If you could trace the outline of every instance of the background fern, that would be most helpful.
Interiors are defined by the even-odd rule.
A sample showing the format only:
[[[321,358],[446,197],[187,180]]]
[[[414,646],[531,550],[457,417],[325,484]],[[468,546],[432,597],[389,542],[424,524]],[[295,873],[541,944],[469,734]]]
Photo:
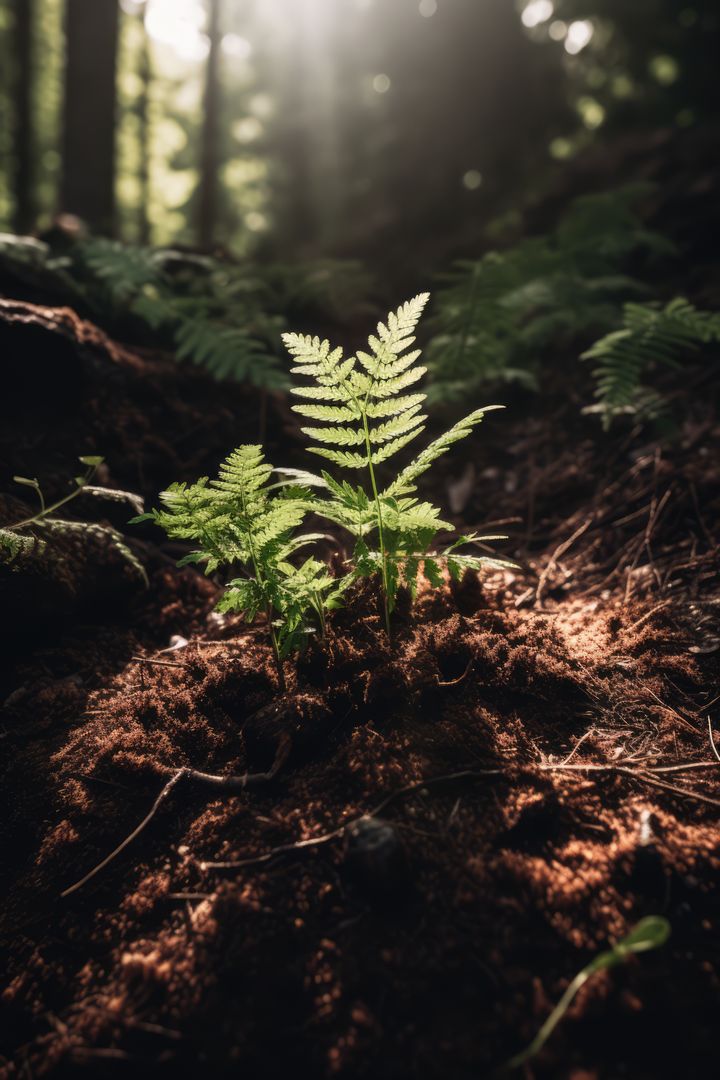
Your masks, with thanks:
[[[618,191],[577,199],[552,234],[529,238],[502,252],[490,252],[480,259],[460,261],[442,280],[436,295],[437,313],[431,325],[432,337],[427,350],[431,400],[452,402],[481,384],[494,381],[516,381],[531,387],[537,385],[538,359],[551,342],[555,347],[607,330],[617,323],[621,302],[645,290],[639,282],[621,271],[630,254],[640,251],[655,255],[672,253],[673,246],[646,228],[632,207],[647,188],[636,185]]]
[[[683,298],[675,298],[663,307],[656,303],[640,304],[629,303],[624,307],[623,327],[603,337],[582,355],[582,359],[597,361],[593,372],[597,383],[596,396],[599,402],[584,411],[600,413],[606,431],[617,414],[631,412],[647,416],[656,415],[662,408],[662,398],[653,389],[643,386],[642,378],[658,365],[679,369],[684,356],[699,349],[701,345],[720,340],[720,314],[700,310]]]

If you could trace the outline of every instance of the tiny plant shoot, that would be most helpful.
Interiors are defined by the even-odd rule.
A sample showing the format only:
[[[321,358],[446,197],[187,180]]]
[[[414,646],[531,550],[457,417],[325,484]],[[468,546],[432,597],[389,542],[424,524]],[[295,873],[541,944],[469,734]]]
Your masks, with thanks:
[[[315,505],[314,510],[355,535],[354,577],[380,575],[386,631],[391,634],[390,618],[401,583],[414,595],[420,569],[433,586],[442,583],[442,564],[457,579],[467,569],[478,570],[482,564],[513,565],[502,561],[457,553],[457,547],[500,537],[464,536],[444,552],[429,554],[430,543],[439,531],[453,529],[451,524],[442,520],[438,509],[416,498],[416,480],[456,441],[466,437],[496,405],[477,409],[435,440],[384,489],[379,485],[377,468],[423,432],[427,416],[421,412],[426,395],[413,389],[427,370],[416,363],[421,351],[413,348],[415,328],[430,296],[423,293],[399,307],[370,337],[367,350],[345,359],[342,348],[332,348],[328,340],[292,333],[283,334],[284,343],[295,362],[292,373],[312,379],[312,385],[294,387],[292,392],[306,401],[293,407],[296,412],[320,425],[302,429],[315,444],[309,450],[344,470],[366,471],[371,491],[322,473],[322,482],[333,497]]]
[[[518,1068],[538,1054],[566,1013],[577,994],[587,981],[602,971],[607,970],[627,961],[631,956],[659,948],[667,942],[671,931],[669,922],[661,916],[649,916],[644,918],[631,930],[629,934],[607,950],[601,953],[577,974],[568,986],[560,1000],[527,1048],[508,1061],[501,1072],[507,1072]]]
[[[175,484],[160,495],[164,507],[134,520],[154,520],[171,538],[196,542],[199,547],[181,560],[181,564],[202,563],[208,575],[223,565],[239,564],[248,576],[231,579],[217,607],[221,611],[239,611],[251,622],[260,611],[266,614],[280,689],[286,688],[283,660],[300,646],[305,635],[312,630],[311,620],[315,616],[324,630],[325,611],[337,606],[345,582],[333,579],[324,563],[310,557],[297,568],[289,561],[296,551],[320,538],[318,534],[292,535],[304,519],[310,492],[305,488],[283,482],[269,485],[273,467],[265,462],[261,446],[245,444],[234,451],[221,466],[217,480],[203,478],[193,485]]]
[[[56,516],[59,509],[84,494],[111,501],[130,504],[137,512],[143,509],[142,499],[130,492],[95,486],[91,482],[105,459],[94,455],[84,455],[78,459],[86,471],[74,477],[72,489],[65,495],[50,503],[46,500],[39,479],[20,476],[12,477],[16,483],[35,492],[39,505],[38,511],[18,521],[0,528],[0,563],[9,565],[15,562],[19,556],[43,549],[45,545],[45,538],[51,539],[81,533],[92,534],[103,537],[107,543],[115,549],[145,585],[149,584],[145,569],[124,541],[122,535],[113,527],[92,522],[68,520]]]

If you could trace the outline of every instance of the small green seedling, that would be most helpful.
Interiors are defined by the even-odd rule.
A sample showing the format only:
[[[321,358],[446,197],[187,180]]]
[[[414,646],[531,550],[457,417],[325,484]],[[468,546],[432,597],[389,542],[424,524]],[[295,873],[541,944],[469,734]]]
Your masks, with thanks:
[[[182,564],[201,563],[209,575],[223,565],[240,564],[249,576],[231,579],[217,607],[220,612],[237,611],[252,621],[261,610],[266,615],[281,691],[286,688],[283,660],[298,649],[312,628],[311,621],[314,614],[324,632],[325,612],[338,606],[347,579],[333,579],[324,563],[310,557],[297,567],[289,560],[300,549],[322,538],[319,534],[292,535],[305,518],[310,493],[306,488],[284,481],[268,484],[274,468],[266,462],[260,445],[242,445],[221,465],[218,479],[203,478],[193,485],[175,484],[160,495],[164,507],[134,520],[153,520],[173,538],[198,542],[199,548],[181,560]]]
[[[128,504],[138,511],[142,511],[142,500],[133,493],[95,486],[91,482],[104,459],[100,456],[86,455],[78,459],[85,468],[85,473],[74,477],[74,486],[69,493],[48,505],[38,479],[19,476],[13,478],[15,482],[35,492],[40,505],[36,513],[17,522],[0,527],[0,563],[11,564],[20,556],[26,556],[44,545],[43,538],[84,532],[101,536],[119,553],[147,586],[148,581],[145,569],[126,544],[121,534],[111,526],[90,522],[66,520],[55,515],[58,510],[82,494]]]
[[[564,1016],[578,992],[593,976],[627,961],[631,956],[643,953],[660,947],[666,943],[671,933],[670,923],[664,918],[659,916],[648,916],[640,921],[627,936],[607,950],[601,953],[576,975],[570,983],[558,1003],[527,1048],[509,1060],[502,1068],[501,1073],[508,1072],[521,1066],[538,1054]]]
[[[413,333],[429,297],[423,293],[393,312],[369,339],[369,350],[344,359],[342,348],[332,349],[328,340],[296,334],[284,334],[285,345],[296,363],[291,372],[313,379],[313,385],[293,387],[293,393],[307,400],[293,410],[321,425],[303,428],[304,433],[316,442],[309,450],[343,469],[367,471],[371,492],[323,472],[321,481],[332,497],[314,504],[315,512],[346,528],[355,538],[353,577],[381,576],[385,626],[390,637],[390,618],[401,583],[414,595],[420,569],[433,586],[442,583],[442,565],[446,565],[451,575],[458,578],[467,569],[476,570],[485,564],[508,566],[513,564],[480,556],[459,554],[456,549],[463,544],[485,542],[499,537],[464,536],[445,551],[429,554],[430,543],[439,531],[453,529],[451,524],[441,519],[439,509],[416,498],[416,480],[453,444],[468,435],[496,405],[475,410],[429,446],[384,489],[379,486],[377,469],[422,432],[427,418],[421,411],[426,395],[421,392],[404,393],[419,381],[427,369],[416,364],[420,351],[410,349],[415,340]],[[317,483],[319,478],[307,476],[308,481]]]

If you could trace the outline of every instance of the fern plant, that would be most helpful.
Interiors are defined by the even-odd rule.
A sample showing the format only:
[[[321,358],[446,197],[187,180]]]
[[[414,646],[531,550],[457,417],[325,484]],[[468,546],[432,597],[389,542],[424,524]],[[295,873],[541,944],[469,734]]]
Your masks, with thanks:
[[[432,335],[427,351],[431,399],[441,402],[457,400],[486,382],[515,381],[534,389],[537,385],[537,357],[546,346],[606,331],[616,324],[621,300],[644,294],[643,285],[623,272],[625,261],[634,251],[654,255],[673,253],[672,244],[645,228],[633,207],[646,188],[635,185],[615,191],[583,197],[574,201],[555,229],[546,235],[527,238],[503,251],[491,251],[479,259],[460,261],[440,279],[436,315],[431,324]]]
[[[306,400],[293,410],[320,425],[301,429],[315,442],[310,451],[343,469],[366,471],[371,492],[345,481],[340,482],[324,471],[320,480],[332,497],[313,504],[313,510],[349,530],[355,537],[354,576],[381,575],[385,629],[391,634],[390,618],[400,583],[406,584],[414,595],[418,571],[422,568],[429,581],[437,586],[442,578],[442,562],[454,576],[496,560],[456,553],[462,543],[481,542],[491,538],[464,537],[446,551],[430,556],[428,547],[439,531],[453,528],[440,518],[440,510],[416,497],[417,480],[452,444],[467,436],[494,406],[476,410],[433,442],[384,489],[380,488],[376,469],[423,432],[427,416],[421,411],[426,395],[413,389],[427,370],[416,363],[421,351],[413,348],[415,329],[428,300],[428,294],[420,294],[394,311],[369,339],[369,349],[345,359],[342,348],[332,348],[326,339],[291,333],[284,334],[285,345],[295,361],[292,373],[312,378],[312,385],[294,387],[292,392]]]
[[[50,504],[46,502],[42,488],[37,478],[14,477],[15,482],[33,491],[39,500],[39,508],[37,512],[19,521],[0,527],[0,563],[10,566],[22,564],[22,560],[42,551],[48,539],[73,533],[91,533],[107,542],[122,558],[145,585],[149,584],[145,568],[125,542],[123,536],[111,526],[94,522],[67,520],[56,515],[58,510],[82,494],[129,504],[136,510],[142,510],[142,501],[132,493],[94,486],[91,482],[104,458],[93,456],[80,456],[79,461],[85,468],[84,474],[75,477],[73,487],[70,492]]]
[[[283,661],[300,647],[306,635],[311,632],[313,614],[324,628],[325,612],[338,606],[345,583],[332,578],[324,564],[310,556],[298,567],[290,561],[297,551],[320,538],[317,534],[293,535],[306,516],[309,491],[301,486],[281,481],[273,485],[269,483],[274,468],[266,462],[260,445],[244,445],[235,450],[220,467],[218,479],[203,478],[193,485],[175,484],[160,495],[164,507],[134,520],[152,520],[164,529],[171,538],[198,543],[198,547],[180,562],[203,564],[208,575],[224,565],[240,564],[247,576],[231,579],[217,607],[220,612],[236,611],[252,622],[260,611],[266,615],[280,689],[286,689]]]
[[[657,415],[662,409],[662,400],[657,393],[641,384],[643,377],[654,364],[679,369],[683,355],[698,349],[701,345],[720,340],[720,314],[700,310],[683,298],[675,298],[663,307],[655,303],[642,304],[630,303],[625,306],[622,328],[608,334],[582,354],[582,359],[596,361],[595,375],[597,404],[584,411],[599,413],[606,431],[620,413],[640,413],[646,416]]]

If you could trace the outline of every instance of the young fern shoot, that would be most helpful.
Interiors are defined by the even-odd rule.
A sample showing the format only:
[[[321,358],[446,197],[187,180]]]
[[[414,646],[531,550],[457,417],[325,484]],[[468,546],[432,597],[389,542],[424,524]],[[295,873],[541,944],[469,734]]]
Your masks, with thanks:
[[[163,508],[136,520],[154,520],[171,538],[196,542],[200,547],[181,560],[181,564],[202,563],[208,575],[223,565],[239,563],[249,575],[231,580],[217,606],[219,612],[238,611],[251,622],[261,610],[266,615],[280,689],[286,689],[283,661],[301,645],[305,635],[312,630],[309,619],[314,612],[323,628],[325,611],[337,606],[344,584],[330,576],[324,563],[310,557],[297,568],[290,560],[295,552],[319,538],[317,534],[292,535],[305,517],[309,492],[298,485],[268,484],[274,468],[266,462],[260,445],[244,445],[235,450],[221,466],[217,480],[203,478],[193,485],[175,484],[161,494]]]
[[[495,405],[474,411],[429,446],[384,491],[379,487],[376,469],[423,431],[427,417],[421,412],[426,396],[423,392],[407,392],[424,376],[426,369],[416,364],[421,350],[411,348],[415,341],[414,331],[430,296],[422,293],[393,312],[369,339],[368,349],[346,359],[341,348],[332,348],[326,339],[289,333],[283,336],[286,347],[296,363],[291,372],[313,379],[313,385],[293,387],[292,392],[306,401],[293,407],[299,414],[323,425],[303,428],[304,433],[321,445],[312,445],[309,450],[343,469],[367,471],[371,493],[345,482],[339,483],[325,471],[322,479],[332,497],[315,505],[314,509],[355,535],[355,576],[381,575],[385,629],[391,634],[390,618],[400,583],[406,584],[414,595],[418,570],[422,564],[426,577],[436,586],[441,580],[440,559],[455,576],[467,568],[475,569],[488,560],[473,556],[458,556],[454,551],[457,544],[438,555],[428,555],[429,546],[436,533],[453,527],[439,517],[440,510],[415,498],[416,479],[455,442],[467,435]],[[473,536],[460,538],[458,544],[489,539]],[[376,532],[379,551],[370,546],[370,536]]]

